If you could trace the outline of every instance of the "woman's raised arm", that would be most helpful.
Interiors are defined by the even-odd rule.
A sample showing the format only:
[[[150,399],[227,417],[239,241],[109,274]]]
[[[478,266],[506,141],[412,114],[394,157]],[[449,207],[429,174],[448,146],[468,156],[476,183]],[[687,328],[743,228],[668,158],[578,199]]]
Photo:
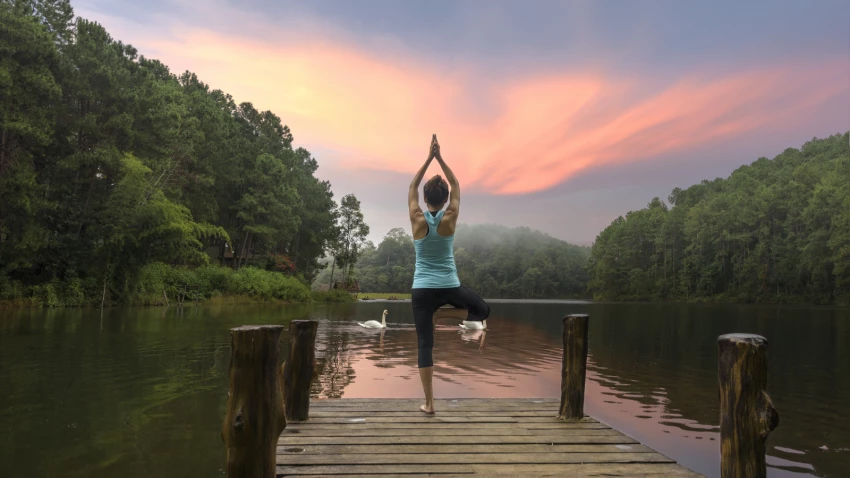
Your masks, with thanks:
[[[409,213],[412,222],[417,215],[421,216],[423,214],[419,203],[418,190],[425,173],[434,157],[433,146],[428,158],[415,175],[409,187],[408,199]]]
[[[436,137],[435,135],[432,149],[432,153],[440,165],[450,187],[449,205],[446,209],[445,215],[452,217],[455,221],[459,212],[460,192],[459,183],[456,176],[446,163],[442,157],[439,145],[436,141]]]

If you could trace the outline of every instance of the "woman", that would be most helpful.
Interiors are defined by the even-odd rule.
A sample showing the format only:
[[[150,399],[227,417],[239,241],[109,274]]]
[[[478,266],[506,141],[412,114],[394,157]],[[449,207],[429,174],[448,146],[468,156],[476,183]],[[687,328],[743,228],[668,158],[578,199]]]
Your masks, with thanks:
[[[470,321],[484,321],[490,314],[490,306],[473,292],[460,284],[453,255],[453,241],[459,210],[460,196],[458,180],[441,156],[439,144],[434,134],[428,159],[416,174],[410,185],[408,203],[416,256],[415,272],[412,288],[412,306],[418,341],[418,366],[426,401],[420,408],[425,414],[434,414],[432,349],[434,344],[435,320],[439,318],[452,318]],[[449,183],[437,174],[425,183],[423,190],[428,213],[423,213],[419,203],[418,188],[431,161],[436,158]],[[439,309],[446,304],[452,305],[455,309]],[[442,210],[448,200],[448,208]]]

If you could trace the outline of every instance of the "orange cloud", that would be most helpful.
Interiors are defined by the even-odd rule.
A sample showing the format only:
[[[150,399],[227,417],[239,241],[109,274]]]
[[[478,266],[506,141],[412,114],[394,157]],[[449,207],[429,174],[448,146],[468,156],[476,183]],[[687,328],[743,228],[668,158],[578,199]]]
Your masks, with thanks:
[[[307,39],[297,44],[229,36],[198,29],[181,29],[174,40],[132,40],[143,51],[147,46],[163,52],[161,60],[176,70],[190,69],[212,85],[232,94],[239,101],[252,101],[257,107],[274,111],[291,128],[299,145],[338,151],[337,165],[347,168],[367,168],[413,173],[425,158],[431,133],[438,133],[445,156],[467,189],[484,189],[495,194],[521,194],[549,188],[588,168],[643,160],[781,124],[847,90],[847,61],[826,61],[804,67],[782,65],[720,76],[695,74],[652,94],[644,93],[649,84],[639,78],[619,79],[592,72],[537,75],[530,71],[525,77],[500,80],[470,69],[449,73],[440,65],[419,61],[414,57],[386,59],[353,46]],[[484,96],[490,100],[486,106],[470,99]]]

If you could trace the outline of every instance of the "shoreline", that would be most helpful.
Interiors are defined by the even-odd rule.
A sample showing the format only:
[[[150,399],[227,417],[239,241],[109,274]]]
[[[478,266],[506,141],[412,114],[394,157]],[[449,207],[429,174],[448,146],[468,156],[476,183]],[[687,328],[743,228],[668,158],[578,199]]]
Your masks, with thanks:
[[[284,299],[254,297],[242,294],[218,295],[196,301],[188,298],[184,299],[184,305],[189,306],[201,305],[224,306],[255,305],[300,305],[342,303],[353,303],[357,301],[352,295],[349,300],[338,300],[339,295],[329,295],[325,293],[318,293],[314,291],[311,295],[311,300],[305,301],[290,300]],[[31,298],[4,300],[0,301],[0,310],[23,309],[65,309],[102,308],[100,304],[86,302],[78,306],[61,305],[57,306],[48,306],[37,303],[37,299]],[[160,302],[140,303],[106,303],[103,308],[137,307],[142,308],[161,308],[182,307],[177,300],[171,300],[167,303]]]
[[[497,304],[560,304],[583,305],[617,304],[622,305],[683,305],[772,307],[801,308],[848,309],[850,305],[846,304],[779,303],[775,302],[740,302],[697,300],[686,301],[666,300],[642,301],[600,301],[589,299],[530,299],[484,298],[485,302]],[[188,306],[198,306],[202,305],[217,306],[270,305],[287,305],[337,304],[352,303],[411,303],[411,297],[402,297],[394,299],[381,297],[377,298],[352,298],[348,300],[326,300],[322,297],[315,297],[310,301],[299,301],[253,298],[249,296],[234,295],[230,296],[220,296],[198,301],[186,300],[184,304]],[[96,304],[86,304],[79,306],[47,306],[35,304],[28,300],[0,300],[0,310],[27,309],[65,309],[102,308]],[[117,303],[107,304],[104,308],[120,308],[124,307],[143,308],[166,308],[181,307],[176,301],[168,304],[125,304]]]
[[[635,300],[631,301],[580,299],[515,299],[503,298],[493,299],[483,298],[488,303],[545,303],[582,304],[586,305],[599,304],[644,305],[674,305],[737,306],[772,307],[792,307],[845,309],[850,308],[850,304],[837,303],[829,304],[821,304],[801,302],[742,302],[700,299],[694,300]],[[368,302],[384,303],[401,302],[410,303],[412,299],[408,297],[395,299],[381,298],[368,299],[358,298],[356,302]]]

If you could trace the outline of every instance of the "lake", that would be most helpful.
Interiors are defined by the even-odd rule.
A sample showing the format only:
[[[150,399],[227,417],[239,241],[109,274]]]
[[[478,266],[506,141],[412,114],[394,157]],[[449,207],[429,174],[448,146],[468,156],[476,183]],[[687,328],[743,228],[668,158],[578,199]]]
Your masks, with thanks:
[[[416,364],[416,339],[409,302],[365,303],[301,306],[254,306],[151,308],[0,310],[0,476],[59,477],[144,477],[223,476],[224,452],[220,431],[225,411],[230,346],[229,327],[245,324],[285,324],[294,319],[314,318],[320,322],[317,349],[320,373],[313,387],[314,397],[422,397]],[[850,309],[810,307],[493,301],[488,331],[460,332],[455,321],[439,325],[434,349],[436,398],[495,397],[559,397],[562,317],[570,313],[590,313],[590,350],[585,412],[710,478],[719,475],[719,402],[717,386],[717,335],[733,332],[759,333],[769,340],[768,390],[780,415],[780,426],[768,438],[768,476],[850,476]],[[385,307],[389,312],[386,331],[362,329],[355,322],[378,319]],[[284,331],[281,353],[286,353],[287,339]]]

